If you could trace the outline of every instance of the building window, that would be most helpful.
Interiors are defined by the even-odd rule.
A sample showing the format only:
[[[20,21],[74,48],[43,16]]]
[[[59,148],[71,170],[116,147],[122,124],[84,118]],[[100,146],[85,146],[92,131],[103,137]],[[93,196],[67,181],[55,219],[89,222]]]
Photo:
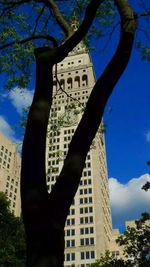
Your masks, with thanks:
[[[90,238],[90,244],[93,245],[94,245],[94,238]]]
[[[66,243],[66,247],[70,247],[70,240],[67,240]]]
[[[75,223],[75,219],[71,219],[71,224],[74,225]]]
[[[85,228],[85,234],[88,234],[89,233],[89,229],[87,228]]]
[[[89,259],[90,257],[89,251],[86,251],[86,259]]]
[[[80,77],[78,76],[76,76],[74,80],[75,82],[75,88],[81,87],[80,86]]]
[[[86,74],[82,76],[83,85],[86,85],[87,87],[88,83],[88,78]]]
[[[75,229],[72,229],[71,231],[71,235],[74,236],[75,234]]]
[[[80,245],[83,246],[84,246],[84,239],[80,239]]]
[[[68,252],[66,255],[66,261],[70,261],[70,254]]]
[[[71,247],[75,247],[75,240],[71,240]]]
[[[80,198],[80,204],[83,204],[83,198]]]
[[[83,224],[84,222],[83,218],[80,218],[80,224]]]
[[[72,78],[71,77],[67,79],[68,89],[72,89]]]
[[[93,233],[94,231],[93,227],[90,227],[90,233]]]
[[[80,231],[80,235],[83,235],[84,233],[84,228],[81,228]]]
[[[89,239],[87,237],[85,240],[85,244],[88,245],[89,245]]]
[[[93,223],[93,218],[94,217],[90,216],[90,223]]]
[[[74,261],[75,261],[75,253],[71,253],[71,260]]]
[[[80,214],[83,214],[83,208],[80,208]]]
[[[70,230],[67,230],[67,236],[70,236]]]
[[[94,259],[95,257],[95,252],[93,251],[91,251],[91,259]]]
[[[84,252],[81,252],[81,260],[84,260]]]

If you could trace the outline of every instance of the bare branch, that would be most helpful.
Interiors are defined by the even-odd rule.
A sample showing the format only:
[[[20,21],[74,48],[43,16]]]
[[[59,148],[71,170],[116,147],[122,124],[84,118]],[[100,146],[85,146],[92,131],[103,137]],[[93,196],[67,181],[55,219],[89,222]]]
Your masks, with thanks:
[[[38,25],[38,23],[40,19],[43,14],[45,9],[45,4],[42,8],[35,21],[35,27],[34,27],[32,35],[34,36]]]
[[[76,32],[68,39],[66,41],[63,45],[59,47],[59,49],[58,62],[64,59],[73,48],[82,40],[87,33],[95,17],[97,11],[100,5],[101,4],[105,1],[103,0],[91,0],[91,1],[87,7],[85,13],[84,19],[83,21]]]
[[[71,35],[72,33],[71,27],[70,26],[63,16],[60,10],[59,9],[57,4],[52,0],[39,0],[39,2],[41,2],[45,3],[46,6],[50,9],[52,9],[54,16],[58,24],[61,28],[65,34],[66,36],[67,37]]]
[[[150,11],[148,11],[146,12],[137,14],[138,17],[145,17],[150,16]]]
[[[4,49],[11,46],[15,44],[24,44],[30,41],[38,39],[45,39],[52,42],[54,47],[57,47],[58,46],[57,42],[55,38],[49,35],[36,35],[34,36],[33,36],[20,40],[13,41],[9,43],[5,44],[1,46],[0,45],[0,50]]]

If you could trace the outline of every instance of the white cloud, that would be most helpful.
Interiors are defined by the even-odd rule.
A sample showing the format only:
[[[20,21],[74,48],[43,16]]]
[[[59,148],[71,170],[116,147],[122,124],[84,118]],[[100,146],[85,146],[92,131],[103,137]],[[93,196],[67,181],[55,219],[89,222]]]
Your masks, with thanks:
[[[147,142],[150,142],[150,130],[148,130],[146,134],[146,138]]]
[[[115,227],[118,227],[123,224],[127,220],[131,220],[138,219],[143,212],[150,212],[150,192],[148,191],[146,192],[140,188],[147,182],[145,181],[150,181],[150,175],[148,174],[144,174],[144,175],[138,178],[134,178],[130,180],[127,184],[123,184],[118,181],[118,180],[114,178],[110,178],[109,180],[110,198],[112,210],[112,213],[113,223]]]
[[[10,140],[15,143],[17,144],[17,148],[18,152],[21,152],[22,148],[22,141],[17,139],[15,136],[15,132],[3,116],[0,115],[0,132]]]
[[[30,91],[26,89],[23,89],[16,87],[10,91],[9,98],[19,114],[21,114],[22,113],[24,108],[26,108],[31,105],[32,100],[33,96],[33,91]]]
[[[7,137],[12,140],[15,140],[15,133],[14,131],[3,116],[0,115],[0,131]]]

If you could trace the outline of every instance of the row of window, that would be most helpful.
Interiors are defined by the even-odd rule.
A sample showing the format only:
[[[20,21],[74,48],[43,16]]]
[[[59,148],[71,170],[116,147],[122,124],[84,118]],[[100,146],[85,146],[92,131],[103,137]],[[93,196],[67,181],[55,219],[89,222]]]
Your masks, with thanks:
[[[8,192],[7,188],[5,191],[5,192],[11,199],[13,197],[14,200],[16,200],[16,195],[14,195],[14,197],[12,192]]]
[[[51,146],[49,147],[49,151],[52,151],[59,150],[59,145],[55,145],[57,146]]]
[[[87,188],[85,189],[80,189],[79,192],[80,195],[87,194],[92,194],[92,188]]]
[[[94,245],[94,238],[92,237],[90,238],[86,238],[80,239],[80,246],[85,246]],[[75,240],[74,239],[72,240],[66,240],[65,245],[67,248],[71,247],[75,247]]]
[[[54,167],[50,166],[52,167],[48,168],[47,173],[49,174],[54,173],[52,174],[59,172],[59,168],[58,167]]]
[[[2,161],[1,157],[0,159],[0,163],[2,163],[2,165],[9,169],[10,167],[10,163],[9,165],[6,161]]]
[[[59,164],[59,159],[56,160],[48,161],[48,166],[54,166]]]
[[[80,214],[88,213],[92,213],[93,211],[93,207],[91,206],[89,207],[80,208]]]
[[[10,176],[7,176],[7,180],[11,182],[13,185],[14,183],[15,182],[15,185],[18,186],[18,181],[16,181],[16,183],[13,177],[11,180]]]
[[[4,150],[7,155],[8,152],[8,149],[5,148],[5,150],[4,149],[4,146],[2,144],[1,149],[3,152]],[[13,155],[12,154],[12,152],[9,152],[9,156]]]
[[[60,100],[62,101],[58,100],[60,101],[54,101],[54,105],[58,105],[66,103],[66,100]],[[84,107],[85,106],[85,102],[84,104],[85,101],[80,101],[80,103],[79,107]],[[73,102],[75,100],[73,99],[69,99],[69,102]],[[75,98],[78,100],[81,100],[80,96],[79,98]]]
[[[80,253],[80,256],[81,260],[90,259],[95,259],[95,251],[84,251]],[[75,253],[66,253],[65,256],[65,261],[75,261]]]
[[[69,229],[65,230],[65,236],[74,236],[75,234],[75,229]]]
[[[80,76],[76,76],[73,80],[70,76],[67,80],[63,79],[60,79],[59,84],[58,83],[55,79],[53,82],[53,87],[55,91],[59,85],[62,89],[63,90],[67,89],[71,89],[80,88],[82,85],[82,87],[87,86],[88,86],[88,77],[87,75],[83,75],[81,80]]]
[[[84,238],[80,240],[80,244],[81,246],[85,246],[94,245],[94,238],[92,237],[90,238]]]
[[[80,186],[91,185],[92,181],[91,179],[83,179],[85,180],[81,179],[80,184]]]
[[[10,156],[7,156],[9,155],[2,153],[4,152],[0,152],[0,156],[3,157],[4,155],[4,160],[8,160],[9,163],[11,160]]]
[[[87,176],[91,176],[91,171],[89,170],[87,171],[83,171],[82,176],[85,176],[83,177]],[[90,164],[89,165],[90,167]]]
[[[59,62],[58,67],[64,67],[65,66],[66,67],[68,65],[74,65],[74,63],[77,64],[75,63],[80,63],[83,61],[79,60],[74,60],[76,61],[70,61],[62,63],[60,63]],[[83,69],[83,73],[84,72],[87,70]],[[80,50],[79,46],[78,49],[79,50]],[[78,71],[75,72],[78,73]],[[54,75],[54,77],[55,77],[55,76]]]
[[[69,215],[75,215],[75,209],[71,209],[70,208],[68,216]]]
[[[47,182],[51,182],[49,181],[54,182],[55,182],[58,176],[50,176],[52,177],[48,176],[47,178]]]
[[[55,142],[60,142],[60,138],[50,138],[49,143],[50,141],[50,145],[51,144]]]
[[[72,219],[67,219],[66,222],[66,226],[75,225],[75,219],[74,218]]]
[[[94,259],[95,257],[95,251],[84,251],[86,252],[81,252],[81,260],[88,259]]]
[[[88,93],[88,94],[90,93],[86,90],[82,90],[81,92],[70,93],[69,96],[76,97],[77,95],[81,95],[82,94],[83,95],[84,93],[84,95]],[[61,93],[60,95],[57,95],[57,99],[65,98],[65,95]],[[54,107],[53,112],[55,110],[56,111],[60,111],[61,110],[61,106],[58,110],[58,108],[55,109]]]
[[[66,253],[65,256],[65,261],[75,261],[75,253]]]
[[[90,217],[81,217],[80,220],[80,224],[88,224],[93,223],[93,216],[88,216]]]
[[[13,189],[16,194],[17,192],[17,188],[15,186],[15,189],[13,185],[11,185],[8,181],[6,184],[7,189],[9,186],[9,188],[12,192]]]
[[[80,198],[79,202],[80,200],[80,204],[85,204],[92,203],[93,202],[92,197],[87,197],[83,198]]]
[[[87,227],[83,228],[80,228],[80,235],[84,235],[93,234],[94,232],[94,228],[92,227]]]
[[[65,244],[66,243],[65,247],[66,245],[67,249],[69,247],[75,247],[75,240],[66,240]]]

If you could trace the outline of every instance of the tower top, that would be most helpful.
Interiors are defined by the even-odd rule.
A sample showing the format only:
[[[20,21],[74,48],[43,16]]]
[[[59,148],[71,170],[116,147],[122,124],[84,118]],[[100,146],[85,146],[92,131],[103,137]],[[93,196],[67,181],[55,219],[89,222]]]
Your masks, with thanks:
[[[71,29],[72,27],[73,31],[76,31],[78,29],[79,25],[80,25],[77,17],[75,13],[76,12],[74,12],[71,22]]]
[[[73,51],[68,54],[70,55],[79,54],[87,52],[87,49],[86,44],[85,46],[83,39],[73,50]],[[78,30],[76,29],[78,29],[80,25],[79,21],[75,12],[74,13],[71,20],[71,27],[74,32]]]

